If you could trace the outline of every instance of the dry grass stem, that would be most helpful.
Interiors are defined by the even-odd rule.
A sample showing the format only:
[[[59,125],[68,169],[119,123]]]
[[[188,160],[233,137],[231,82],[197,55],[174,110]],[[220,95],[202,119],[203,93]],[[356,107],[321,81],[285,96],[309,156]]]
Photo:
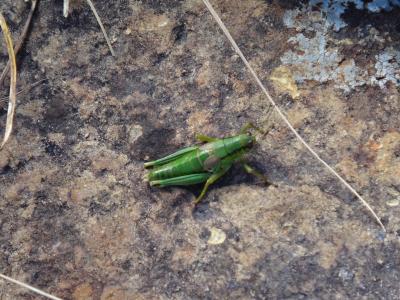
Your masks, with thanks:
[[[270,95],[254,70],[251,66],[224,24],[217,13],[211,5],[208,0],[202,0],[223,32],[226,36],[236,52],[240,57],[245,65],[248,69],[255,80],[269,101],[281,118],[286,124],[292,132],[297,138],[311,154],[337,178],[342,182],[344,186],[352,192],[371,213],[383,230],[386,231],[385,227],[373,209],[353,187],[340,175],[327,163],[316,153],[300,135],[291,124],[284,114]]]
[[[64,0],[63,5],[63,14],[65,18],[67,18],[69,14],[69,0]]]
[[[42,79],[33,83],[28,86],[27,86],[21,90],[16,93],[16,97],[17,96],[21,95],[31,90],[45,81],[46,81],[46,79]],[[8,98],[9,97],[4,97],[0,99],[0,108],[2,108],[3,104]]]
[[[87,2],[91,9],[100,27],[105,38],[109,48],[112,55],[113,56],[115,56],[115,53],[112,47],[111,42],[107,34],[99,16],[91,0],[87,0]]]
[[[112,47],[111,42],[108,36],[101,20],[96,10],[92,1],[91,0],[87,0],[87,2],[91,9],[100,27],[104,37],[106,41],[112,55],[113,56],[115,56],[115,53]],[[63,5],[63,13],[64,17],[68,17],[69,13],[69,5],[70,1],[68,0],[64,0]]]
[[[0,146],[0,151],[4,147],[10,136],[12,131],[14,115],[15,111],[16,103],[16,86],[17,74],[16,59],[13,46],[12,38],[5,19],[0,12],[0,26],[3,32],[3,35],[5,40],[8,53],[9,57],[9,61],[11,66],[10,81],[10,88],[8,109],[7,116],[4,138]]]
[[[62,300],[61,298],[54,296],[36,288],[27,284],[14,279],[2,274],[0,274],[0,278],[13,283],[30,290],[49,299],[56,300]]]
[[[37,0],[32,0],[31,8],[27,19],[20,37],[15,46],[14,51],[15,55],[17,55],[22,47],[23,44],[25,40],[31,23],[32,17],[37,5]],[[2,87],[5,79],[9,71],[10,67],[10,60],[7,64],[0,77],[0,88]]]

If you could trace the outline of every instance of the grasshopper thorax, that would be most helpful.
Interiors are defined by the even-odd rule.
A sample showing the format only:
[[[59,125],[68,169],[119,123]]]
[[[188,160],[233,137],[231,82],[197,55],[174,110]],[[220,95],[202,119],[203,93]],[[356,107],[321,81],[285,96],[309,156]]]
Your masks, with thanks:
[[[211,171],[220,164],[221,160],[226,160],[232,159],[232,155],[240,157],[242,155],[250,148],[255,140],[254,137],[249,134],[240,134],[235,136],[219,139],[213,142],[207,143],[201,146],[197,156],[202,163],[203,170]]]

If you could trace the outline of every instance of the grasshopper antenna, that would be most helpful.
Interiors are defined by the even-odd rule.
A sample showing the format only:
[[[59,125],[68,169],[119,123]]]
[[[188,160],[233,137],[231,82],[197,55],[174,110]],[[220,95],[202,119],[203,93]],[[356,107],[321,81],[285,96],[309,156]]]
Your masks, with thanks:
[[[205,5],[223,32],[228,39],[235,51],[239,56],[257,83],[269,101],[281,118],[292,132],[297,138],[312,155],[323,165],[337,178],[342,182],[344,186],[350,190],[361,202],[370,212],[382,229],[386,232],[386,229],[382,222],[373,209],[368,203],[350,184],[327,163],[316,153],[300,135],[291,124],[284,114],[277,105],[267,90],[264,86],[256,73],[242,52],[224,24],[217,13],[212,6],[208,0],[202,0]]]

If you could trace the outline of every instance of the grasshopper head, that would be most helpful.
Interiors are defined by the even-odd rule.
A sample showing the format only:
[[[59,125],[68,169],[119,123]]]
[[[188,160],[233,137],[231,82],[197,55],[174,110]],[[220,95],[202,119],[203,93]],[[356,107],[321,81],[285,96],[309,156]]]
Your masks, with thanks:
[[[245,132],[247,133],[240,134],[238,137],[241,144],[243,148],[250,147],[256,142],[255,137],[249,132]]]

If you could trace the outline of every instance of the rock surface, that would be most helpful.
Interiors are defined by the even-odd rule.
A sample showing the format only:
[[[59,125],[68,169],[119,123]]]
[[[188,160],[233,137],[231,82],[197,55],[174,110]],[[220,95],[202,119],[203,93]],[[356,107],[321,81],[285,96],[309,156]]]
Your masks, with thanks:
[[[2,273],[26,282],[64,299],[399,299],[400,291],[400,70],[400,7],[363,6],[362,1],[338,1],[338,8],[329,1],[311,1],[300,4],[296,1],[212,1],[244,53],[296,128],[314,148],[369,200],[387,227],[386,235],[355,198],[304,150],[278,118],[268,114],[268,103],[200,0],[127,1],[96,1],[96,6],[115,47],[117,57],[112,57],[92,14],[84,2],[74,4],[70,17],[62,18],[62,1],[40,1],[30,36],[20,56],[19,89],[45,77],[45,83],[19,98],[13,137],[0,154],[0,269]],[[196,132],[220,137],[235,134],[248,120],[265,127],[272,120],[275,126],[266,137],[257,136],[259,141],[248,161],[268,176],[275,186],[265,186],[236,166],[211,189],[201,205],[195,208],[192,203],[200,188],[151,189],[143,180],[143,163],[193,143]],[[2,0],[0,6],[17,37],[30,6],[23,1]],[[0,299],[39,299],[36,295],[0,280]],[[0,52],[1,70],[6,60],[6,52]],[[0,124],[5,124],[6,111],[0,111]]]

